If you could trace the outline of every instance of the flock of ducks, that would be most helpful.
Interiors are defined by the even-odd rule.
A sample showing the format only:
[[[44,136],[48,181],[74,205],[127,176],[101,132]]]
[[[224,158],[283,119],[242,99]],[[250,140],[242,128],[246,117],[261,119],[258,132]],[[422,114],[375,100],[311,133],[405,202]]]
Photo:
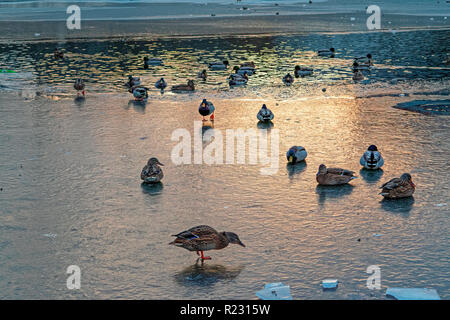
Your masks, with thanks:
[[[200,225],[174,235],[176,239],[169,244],[184,248],[190,251],[196,251],[202,261],[212,259],[204,255],[204,251],[213,250],[219,250],[227,247],[230,243],[245,246],[240,240],[237,234],[230,232],[218,232],[210,226]],[[404,173],[398,178],[394,178],[383,184],[379,194],[388,199],[398,199],[412,196],[415,190],[415,186],[409,173]],[[325,164],[321,164],[316,175],[316,180],[319,185],[332,186],[346,184],[357,178],[352,171],[340,168],[328,168]],[[152,156],[141,171],[141,180],[146,184],[153,184],[160,183],[164,176],[161,166],[165,166],[156,158]],[[247,84],[248,77],[255,73],[255,64],[251,62],[245,62],[233,68],[234,73],[229,76],[229,86]],[[360,159],[361,166],[368,170],[379,170],[384,164],[383,158],[375,145],[370,145]],[[148,88],[142,85],[139,77],[129,76],[125,85],[137,101],[145,101],[148,97]],[[354,80],[360,80],[364,79],[363,71],[368,71],[373,64],[371,53],[364,57],[355,58],[353,64]],[[303,146],[292,146],[286,153],[288,164],[294,165],[306,160],[307,152]],[[198,110],[205,122],[208,115],[213,122],[215,108],[211,101],[203,99]],[[264,104],[256,115],[259,121],[265,123],[271,122],[274,118],[273,112]],[[176,85],[171,87],[171,91],[195,91],[194,80],[188,80],[186,85]],[[294,76],[298,78],[314,74],[312,68],[295,66]],[[210,70],[225,70],[230,66],[227,60],[220,62],[213,62],[208,65]],[[85,95],[85,82],[81,79],[76,79],[74,87],[78,94]],[[151,65],[163,65],[162,60],[155,58],[151,59],[144,57],[144,70]],[[317,51],[319,56],[332,58],[335,54],[335,48]],[[156,89],[164,90],[167,86],[167,82],[161,77],[155,84]],[[294,82],[294,77],[288,73],[282,80],[287,86]],[[197,78],[206,80],[207,76],[206,69],[197,74]],[[63,53],[56,48],[54,55],[56,59],[63,58]]]

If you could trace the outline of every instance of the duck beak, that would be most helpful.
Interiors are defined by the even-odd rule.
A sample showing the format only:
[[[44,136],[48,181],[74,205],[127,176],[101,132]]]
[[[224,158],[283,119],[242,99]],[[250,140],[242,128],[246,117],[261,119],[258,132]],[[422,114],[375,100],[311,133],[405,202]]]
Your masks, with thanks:
[[[413,187],[417,187],[416,186],[411,180],[410,183]]]
[[[246,247],[240,240],[238,244],[243,247]]]
[[[293,162],[293,156],[290,156],[288,160],[290,164],[291,163]]]
[[[163,164],[158,161],[157,164],[163,166],[165,165]]]

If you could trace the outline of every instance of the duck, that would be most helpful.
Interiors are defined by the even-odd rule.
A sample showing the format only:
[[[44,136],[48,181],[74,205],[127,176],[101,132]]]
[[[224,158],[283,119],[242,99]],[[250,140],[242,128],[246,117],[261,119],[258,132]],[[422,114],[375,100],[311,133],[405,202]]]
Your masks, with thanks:
[[[242,75],[247,74],[249,76],[253,75],[255,73],[255,69],[251,67],[240,67],[236,66],[232,69],[236,72],[234,73]]]
[[[352,180],[358,178],[354,174],[354,172],[349,170],[338,168],[328,168],[323,164],[321,164],[318,171],[316,175],[316,179],[319,185],[337,185],[346,184]]]
[[[147,65],[162,65],[163,63],[163,61],[161,59],[157,58],[152,58],[150,59],[146,57],[145,56],[144,61],[146,61]]]
[[[63,59],[64,57],[64,53],[57,48],[55,48],[54,53],[54,58],[57,59]]]
[[[207,78],[207,73],[205,69],[203,70],[197,74],[197,78],[202,78],[200,79],[206,80]]]
[[[229,84],[230,86],[243,85],[247,84],[248,80],[247,72],[242,75],[238,74],[234,73],[236,74],[231,74],[229,78],[230,79]]]
[[[146,101],[148,97],[148,88],[141,86],[136,86],[131,88],[131,91],[136,101]]]
[[[404,173],[398,178],[394,178],[384,184],[379,188],[383,190],[379,194],[383,196],[384,198],[393,199],[403,198],[412,196],[415,191],[415,185],[412,181],[412,176],[408,173]]]
[[[373,66],[372,56],[369,52],[365,57],[358,57],[354,58],[354,61],[358,63],[363,66],[367,66],[368,67]]]
[[[226,248],[230,243],[239,245],[245,247],[238,235],[232,232],[218,232],[212,227],[205,225],[200,225],[173,235],[176,239],[168,244],[186,249],[190,251],[196,251],[202,261],[212,259],[208,256],[204,256],[204,251],[213,250],[218,250]]]
[[[148,59],[149,61],[148,57],[145,57],[143,58],[144,62],[144,67],[142,68],[147,69],[149,68]]]
[[[273,120],[274,116],[273,112],[269,109],[267,107],[265,104],[263,104],[257,115],[257,118],[259,121],[266,122]]]
[[[162,169],[158,166],[165,166],[161,163],[160,163],[158,159],[154,157],[151,157],[148,161],[146,165],[144,167],[141,172],[141,179],[147,184],[154,184],[160,182],[164,176]]]
[[[284,76],[282,80],[283,80],[283,82],[287,85],[291,85],[294,81],[294,79],[290,74],[289,72],[288,74]]]
[[[128,82],[125,84],[130,90],[131,93],[131,88],[136,87],[134,86],[138,86],[142,83],[141,82],[139,77],[134,77],[131,75],[128,76]]]
[[[382,167],[384,163],[384,160],[380,153],[375,145],[370,145],[368,148],[361,157],[360,160],[360,164],[365,168],[370,170],[374,170],[378,169]]]
[[[295,66],[294,74],[296,78],[312,75],[313,73],[313,69],[311,68],[305,67],[301,67],[297,65],[298,66]]]
[[[74,89],[77,90],[77,96],[79,93],[80,90],[82,94],[84,97],[85,95],[85,85],[84,81],[80,78],[77,78],[75,81],[74,85]]]
[[[162,90],[166,88],[167,86],[167,84],[165,80],[164,79],[164,78],[159,79],[161,80],[156,81],[155,86],[157,88]]]
[[[210,115],[210,120],[213,121],[214,121],[214,114],[215,108],[213,104],[205,99],[203,99],[203,100],[199,107],[199,112],[203,117],[203,121],[206,121],[204,117]]]
[[[329,48],[331,49],[323,49],[318,51],[318,55],[321,56],[327,56],[332,58],[333,56],[334,58],[335,53],[335,49],[333,48]]]
[[[353,77],[351,78],[355,81],[359,81],[364,79],[364,77],[363,73],[359,70],[357,70],[356,72],[355,70]]]
[[[209,68],[212,70],[224,70],[228,68],[229,64],[230,63],[226,60],[222,61],[224,62],[215,62],[209,63]]]
[[[305,148],[301,146],[293,146],[287,151],[286,156],[289,164],[295,164],[305,160],[306,156],[307,158],[307,153]]]
[[[195,89],[194,81],[192,80],[188,80],[186,85],[178,85],[172,86],[171,90],[174,91],[194,91]]]

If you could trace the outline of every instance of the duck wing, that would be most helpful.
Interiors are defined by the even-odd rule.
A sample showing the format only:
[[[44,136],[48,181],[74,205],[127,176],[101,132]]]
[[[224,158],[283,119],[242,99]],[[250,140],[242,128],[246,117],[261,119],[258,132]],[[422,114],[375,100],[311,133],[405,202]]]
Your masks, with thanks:
[[[350,176],[350,177],[354,175],[354,172],[352,171],[340,168],[327,168],[327,173],[336,174],[334,175]]]
[[[391,190],[399,187],[400,186],[404,185],[403,181],[399,178],[394,178],[389,181],[383,184],[380,188],[383,189]]]

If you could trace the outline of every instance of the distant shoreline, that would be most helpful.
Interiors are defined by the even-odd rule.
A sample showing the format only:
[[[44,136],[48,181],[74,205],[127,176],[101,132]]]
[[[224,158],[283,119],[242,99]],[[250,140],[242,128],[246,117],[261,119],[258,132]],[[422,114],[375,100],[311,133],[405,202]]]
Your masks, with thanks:
[[[427,17],[391,14],[385,14],[383,18],[382,29],[369,31],[366,26],[367,15],[363,13],[325,14],[296,15],[221,17],[207,17],[192,19],[173,19],[105,20],[92,20],[82,21],[81,30],[68,30],[65,21],[30,21],[24,22],[0,21],[0,42],[23,41],[55,41],[99,39],[188,37],[203,37],[289,34],[322,33],[387,32],[395,30],[396,32],[427,29],[428,30],[446,30],[450,28],[443,20],[436,19],[432,21]]]

